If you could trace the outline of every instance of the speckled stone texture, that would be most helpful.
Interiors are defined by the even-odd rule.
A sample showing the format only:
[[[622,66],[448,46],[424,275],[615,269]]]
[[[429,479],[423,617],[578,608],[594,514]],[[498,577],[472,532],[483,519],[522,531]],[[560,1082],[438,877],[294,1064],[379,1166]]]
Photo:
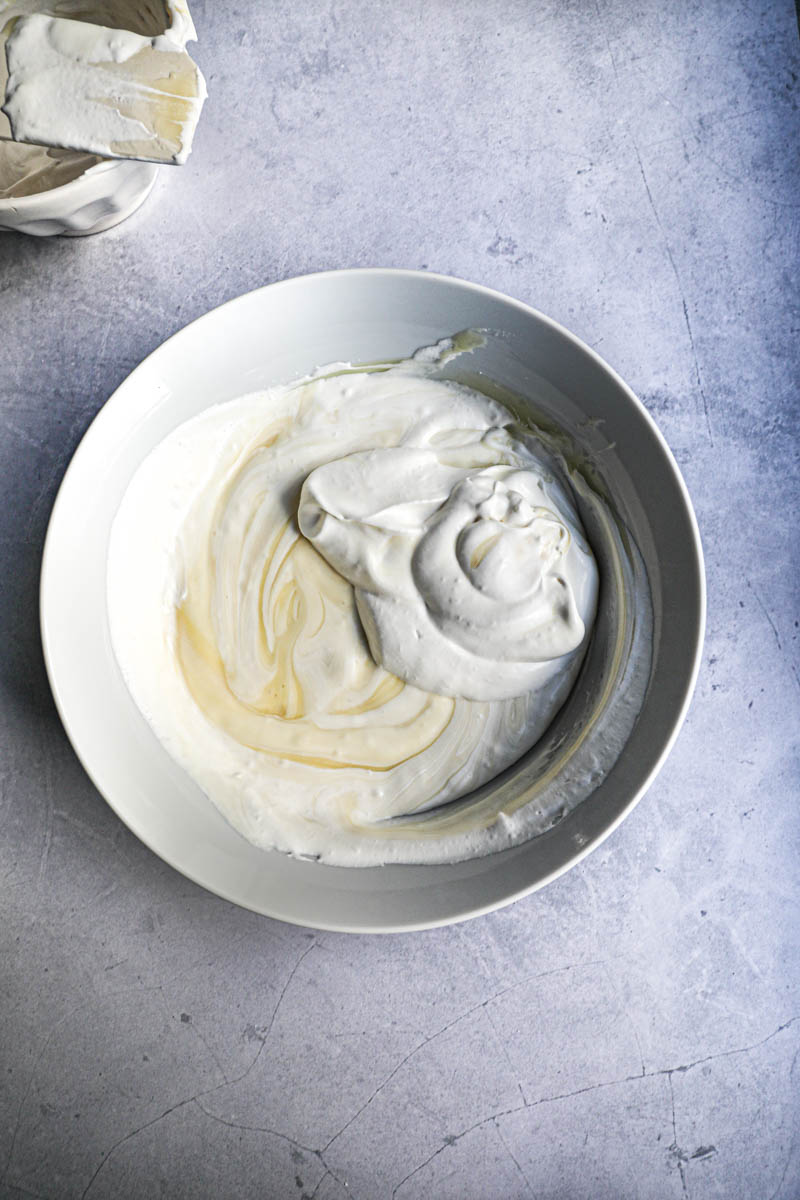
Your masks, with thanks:
[[[796,10],[787,2],[447,0],[207,3],[193,3],[210,95],[189,166],[162,173],[152,197],[126,225],[85,241],[0,236],[2,481],[0,808],[0,1193],[4,1197],[258,1197],[609,1200],[795,1200],[800,1194],[800,885],[798,582],[798,107],[800,64]],[[37,580],[46,520],[65,466],[94,413],[139,360],[185,322],[246,289],[312,269],[355,265],[422,267],[473,279],[535,304],[597,347],[641,395],[674,449],[695,503],[708,557],[709,628],[700,681],[689,719],[663,773],[634,813],[599,851],[544,892],[462,927],[387,939],[316,934],[241,912],[185,881],[136,842],[92,788],[64,737],[44,676],[37,626]]]

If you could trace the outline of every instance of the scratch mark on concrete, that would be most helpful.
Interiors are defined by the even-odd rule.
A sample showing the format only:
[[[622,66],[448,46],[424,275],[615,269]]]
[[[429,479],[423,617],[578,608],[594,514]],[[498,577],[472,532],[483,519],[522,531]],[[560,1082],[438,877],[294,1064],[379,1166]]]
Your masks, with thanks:
[[[118,833],[115,829],[112,834],[106,833],[87,822],[82,820],[69,811],[61,809],[54,809],[54,816],[63,823],[75,827],[84,836],[110,846],[112,850],[127,866],[131,866],[131,860],[124,847],[120,846]]]
[[[527,1101],[521,1082],[516,1077],[516,1072],[509,1056],[505,1040],[500,1037],[487,1004],[483,1008],[484,1016],[490,1027],[493,1035],[505,1059],[518,1088],[523,1104]]]
[[[49,470],[45,475],[30,504],[28,520],[25,525],[24,540],[29,543],[34,542],[42,535],[45,515],[49,513],[56,490],[65,472],[67,463],[77,443],[96,414],[94,406],[77,411],[66,433],[59,438],[60,447],[58,458],[53,461]]]
[[[195,1037],[200,1041],[213,1061],[225,1084],[228,1082],[227,1073],[221,1063],[216,1053],[209,1044],[207,1040],[193,1022],[190,1022],[190,1028]]]
[[[710,443],[714,445],[713,431],[711,426],[709,402],[704,388],[685,294],[670,243],[654,202],[638,147],[635,142],[631,139],[650,207],[663,239],[666,251],[676,282],[682,305],[682,309],[694,367],[694,371],[703,406],[704,416]]]
[[[535,1194],[528,1178],[507,1142],[496,1120],[495,1119],[494,1124],[495,1130],[501,1142],[521,1177],[529,1194],[536,1200]]]
[[[4,415],[2,419],[2,428],[4,434],[10,434],[15,437],[24,444],[31,447],[36,451],[41,450],[41,442],[36,438],[22,425],[18,424],[11,419],[8,415]]]
[[[104,360],[110,333],[115,324],[115,317],[111,316],[106,322],[99,342],[96,358],[100,361]]]
[[[605,41],[612,67],[615,79],[619,84],[619,75],[615,57],[612,50],[605,23],[600,10],[598,0],[595,0],[595,9],[598,19],[603,37]]]
[[[755,589],[749,577],[746,581],[748,588],[752,593],[757,602],[773,633],[778,650],[782,652],[783,648],[778,630],[765,604],[758,593]]]
[[[790,1164],[794,1155],[795,1144],[795,1140],[792,1139],[787,1157],[780,1180],[777,1187],[769,1199],[770,1200],[777,1200],[783,1187]]]
[[[12,1187],[14,1191],[26,1196],[31,1197],[35,1200],[50,1200],[44,1194],[32,1191],[27,1188],[23,1187],[19,1184],[13,1184]]]
[[[105,900],[118,891],[120,884],[119,880],[113,880],[99,891],[91,896],[86,903],[79,906],[78,911],[85,911]]]
[[[212,1060],[223,1082],[218,1086],[223,1086],[227,1081],[227,1074],[214,1051],[206,1039],[187,1015],[181,1014],[181,1023],[187,1025],[193,1036],[201,1043]],[[156,992],[165,1018],[168,1023],[174,1019],[174,1013],[168,1004],[165,996],[163,985],[159,984],[152,989]]]
[[[270,103],[270,110],[272,114],[279,132],[282,133],[286,132],[288,127],[279,114],[277,110],[277,91],[273,89],[273,91]]]
[[[646,1074],[642,1044],[634,1021],[623,1002],[618,989],[606,963],[604,961],[601,965],[611,988],[622,1012],[627,1019],[630,1025],[637,1048],[641,1066],[641,1075],[643,1078]]]
[[[792,1135],[789,1150],[778,1185],[769,1200],[777,1200],[782,1190],[788,1171],[790,1165],[794,1156],[797,1134]],[[800,1056],[800,1050],[794,1054],[789,1074],[790,1082],[793,1077],[798,1060]]]
[[[40,857],[37,886],[41,888],[47,870],[53,834],[54,814],[51,762],[47,761],[44,774],[46,811],[44,833],[44,839]]]

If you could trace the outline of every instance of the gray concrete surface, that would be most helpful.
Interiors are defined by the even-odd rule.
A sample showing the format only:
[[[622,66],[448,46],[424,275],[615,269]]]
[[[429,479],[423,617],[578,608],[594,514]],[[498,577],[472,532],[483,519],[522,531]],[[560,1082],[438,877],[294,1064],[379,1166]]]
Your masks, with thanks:
[[[189,166],[163,175],[145,208],[121,228],[85,241],[0,236],[2,481],[0,920],[0,1193],[5,1197],[479,1198],[796,1200],[800,1193],[800,887],[798,581],[798,106],[800,63],[796,10],[786,2],[447,0],[207,3],[193,4],[210,96]],[[597,347],[641,395],[674,448],[695,502],[707,552],[710,612],[703,668],[689,720],[662,775],[635,812],[597,853],[542,893],[463,927],[384,939],[315,934],[241,912],[185,881],[140,846],[92,788],[65,739],[45,681],[37,630],[37,578],[46,520],[63,470],[92,416],[135,364],[172,332],[207,309],[256,285],[314,269],[356,265],[420,266],[477,280],[535,304]]]

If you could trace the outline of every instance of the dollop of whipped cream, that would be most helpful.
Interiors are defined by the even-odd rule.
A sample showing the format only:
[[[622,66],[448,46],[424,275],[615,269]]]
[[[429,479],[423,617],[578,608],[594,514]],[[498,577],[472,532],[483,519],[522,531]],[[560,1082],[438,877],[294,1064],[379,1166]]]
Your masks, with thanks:
[[[455,861],[512,845],[550,827],[566,800],[537,801],[510,817],[520,799],[449,806],[505,771],[542,737],[572,690],[589,643],[597,596],[597,568],[577,513],[567,470],[536,432],[520,428],[505,406],[470,388],[436,377],[436,358],[369,372],[334,364],[310,379],[228,402],[184,422],[150,453],[133,477],[114,521],[109,545],[108,612],[114,650],[130,693],[167,750],[242,834],[257,845],[340,865]]]
[[[484,432],[447,429],[447,412],[413,430],[401,446],[352,454],[316,468],[303,484],[298,510],[298,527],[336,571],[354,586],[357,607],[374,660],[404,681],[431,692],[483,702],[522,695],[553,675],[553,663],[580,647],[595,610],[598,571],[565,497],[554,495],[554,479],[505,428],[492,427]]]

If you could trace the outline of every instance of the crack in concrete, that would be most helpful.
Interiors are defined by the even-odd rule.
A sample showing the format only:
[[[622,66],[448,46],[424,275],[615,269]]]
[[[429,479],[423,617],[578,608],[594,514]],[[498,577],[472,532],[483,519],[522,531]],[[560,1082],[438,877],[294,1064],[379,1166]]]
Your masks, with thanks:
[[[594,961],[586,963],[569,964],[527,977],[498,991],[488,998],[474,1005],[431,1035],[427,1036],[412,1049],[390,1072],[359,1109],[333,1137],[323,1146],[322,1153],[326,1152],[335,1141],[353,1124],[412,1057],[463,1020],[515,989],[549,976],[583,967],[603,965],[603,961]],[[525,1103],[524,1092],[521,1097]]]
[[[700,1065],[736,1054],[748,1053],[761,1047],[800,1020],[799,1015],[791,1018],[757,1043],[707,1056],[685,1065],[648,1072],[644,1075],[634,1075],[593,1084],[567,1093],[541,1098],[483,1118],[457,1134],[451,1135],[437,1150],[405,1176],[392,1190],[393,1200],[404,1184],[446,1150],[475,1130],[486,1124],[525,1110],[590,1093],[597,1090],[625,1083],[639,1082],[644,1078],[668,1077],[670,1089],[674,1143],[671,1148],[677,1155],[684,1196],[688,1196],[683,1164],[677,1144],[674,1101],[671,1078],[674,1074],[687,1072]]]
[[[58,1029],[85,1006],[85,1000],[63,1016],[54,1024],[33,1064],[27,1086],[19,1106],[3,1176],[3,1183],[7,1183],[17,1139],[22,1120],[23,1113],[34,1084],[38,1068]]]
[[[233,1121],[229,1121],[207,1110],[200,1102],[199,1097],[207,1093],[198,1093],[198,1096],[194,1097],[191,1102],[208,1118],[231,1129],[265,1134],[273,1136],[315,1157],[319,1157],[319,1152],[289,1136],[273,1128],[261,1126],[255,1126]]]
[[[197,1028],[192,1020],[187,1020],[187,1024],[191,1033],[204,1047],[208,1054],[212,1059],[224,1083],[228,1082],[226,1071],[206,1039]],[[174,1013],[168,1004],[164,992],[164,985],[157,985],[154,990],[157,991],[163,1012],[168,1022],[174,1020]]]
[[[227,1080],[213,1088],[205,1090],[197,1095],[208,1095],[227,1086],[234,1086],[248,1077],[257,1064],[271,1033],[278,1012],[288,989],[301,964],[315,946],[313,941],[306,949],[297,961],[288,976],[281,991],[268,1024],[263,1033],[259,1035],[261,1043],[257,1052],[249,1065],[242,1074],[231,1080]]]
[[[328,1176],[332,1177],[330,1172],[327,1167],[326,1167],[324,1172],[318,1181],[308,1199],[309,1200],[314,1200],[322,1184]]]
[[[84,1200],[104,1166],[118,1148],[145,1130],[157,1124],[172,1113],[193,1102],[194,1097],[180,1101],[166,1110],[158,1116],[138,1127],[121,1138],[109,1149],[96,1168],[82,1194],[81,1200]]]
[[[668,1150],[674,1156],[681,1180],[682,1193],[684,1197],[688,1197],[687,1181],[685,1171],[685,1165],[686,1157],[679,1147],[677,1140],[675,1106],[674,1089],[673,1084],[672,1071],[668,1075],[671,1109],[671,1119],[673,1134],[673,1141]]]
[[[450,1148],[473,1131],[490,1122],[496,1122],[501,1118],[522,1111],[531,1106],[524,1103],[518,1106],[496,1113],[477,1122],[457,1135],[450,1135],[443,1144],[423,1162],[406,1175],[392,1190],[392,1200],[394,1200],[400,1189],[412,1178],[438,1157],[444,1151]]]
[[[104,1155],[88,1182],[82,1196],[84,1200],[105,1165],[119,1147],[173,1113],[191,1104],[210,1119],[230,1127],[272,1135],[316,1157],[330,1176],[342,1186],[346,1186],[326,1162],[324,1155],[336,1139],[352,1125],[403,1066],[419,1051],[462,1021],[517,988],[555,974],[593,965],[604,965],[603,961],[571,964],[527,977],[504,988],[460,1014],[416,1046],[400,1061],[361,1107],[321,1150],[316,1150],[272,1128],[227,1121],[205,1108],[200,1101],[202,1097],[241,1082],[254,1068],[268,1040],[284,998],[300,966],[317,944],[312,942],[292,967],[278,998],[258,1052],[246,1070],[236,1078],[202,1090],[180,1101],[117,1140]],[[751,1052],[763,1046],[800,1020],[798,1015],[790,1018],[756,1043],[705,1056],[685,1064],[596,1083],[576,1090],[530,1101],[524,1098],[520,1104],[485,1117],[455,1135],[451,1135],[443,1145],[405,1176],[393,1189],[393,1198],[405,1183],[446,1149],[485,1124],[522,1111],[623,1083],[639,1081],[643,1078],[668,1077],[672,1104],[673,1150],[678,1151],[674,1106],[673,1075],[687,1072],[703,1064],[734,1055]],[[23,1113],[34,1084],[38,1067],[58,1029],[85,1006],[85,1000],[62,1017],[52,1028],[34,1063],[25,1093],[20,1104],[3,1177],[4,1182],[13,1185],[9,1175]],[[140,989],[126,988],[106,996],[136,991],[161,991],[162,985]],[[792,1145],[774,1200],[782,1187],[794,1149]],[[686,1195],[683,1163],[679,1155],[678,1164]],[[499,1135],[505,1147],[505,1140],[497,1125]]]
[[[252,1062],[242,1075],[231,1081],[225,1081],[210,1088],[204,1089],[172,1106],[156,1117],[130,1132],[116,1142],[106,1153],[95,1170],[82,1194],[81,1200],[85,1199],[94,1182],[108,1161],[118,1148],[140,1133],[156,1124],[172,1113],[194,1102],[205,1114],[213,1119],[215,1116],[198,1103],[200,1097],[211,1094],[225,1087],[235,1085],[248,1076],[255,1066],[267,1042],[282,1001],[297,971],[304,960],[314,947],[313,940],[297,961],[289,974],[273,1011],[269,1024],[266,1029],[259,1049]],[[224,1120],[218,1118],[224,1125]],[[268,1130],[262,1132],[274,1132]]]

